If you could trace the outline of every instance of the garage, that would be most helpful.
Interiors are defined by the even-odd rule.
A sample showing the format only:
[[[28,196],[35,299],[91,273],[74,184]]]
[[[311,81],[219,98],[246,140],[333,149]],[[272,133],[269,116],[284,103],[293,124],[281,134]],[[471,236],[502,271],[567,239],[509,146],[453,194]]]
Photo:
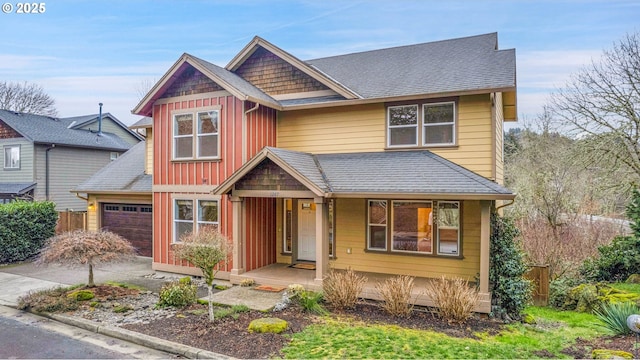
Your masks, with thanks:
[[[148,257],[152,257],[152,205],[148,204],[118,204],[104,203],[101,210],[102,216],[102,229],[113,232],[125,238],[137,249],[138,255]]]

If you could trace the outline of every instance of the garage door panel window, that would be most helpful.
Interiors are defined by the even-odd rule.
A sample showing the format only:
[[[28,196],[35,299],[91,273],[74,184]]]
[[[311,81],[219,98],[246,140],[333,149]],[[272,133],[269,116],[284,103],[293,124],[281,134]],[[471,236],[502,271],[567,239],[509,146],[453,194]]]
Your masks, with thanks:
[[[219,224],[219,208],[217,200],[181,199],[174,199],[174,235],[173,242],[180,242],[181,236],[208,227],[218,230]],[[194,214],[194,208],[198,211]]]

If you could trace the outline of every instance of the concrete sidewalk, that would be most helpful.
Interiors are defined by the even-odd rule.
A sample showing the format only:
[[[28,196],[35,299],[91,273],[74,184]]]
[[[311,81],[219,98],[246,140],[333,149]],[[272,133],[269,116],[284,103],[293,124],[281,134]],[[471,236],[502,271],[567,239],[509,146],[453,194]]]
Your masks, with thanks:
[[[59,286],[67,286],[77,284],[86,284],[88,280],[88,267],[77,268],[73,269],[57,266],[38,267],[31,262],[4,266],[0,266],[0,305],[11,306],[15,307],[19,297],[33,291],[41,290]],[[156,273],[151,268],[151,258],[138,257],[134,260],[126,263],[102,265],[94,268],[94,282],[103,283],[108,281],[125,282],[143,287],[157,293],[165,282],[172,279],[178,279],[182,275],[167,273]]]

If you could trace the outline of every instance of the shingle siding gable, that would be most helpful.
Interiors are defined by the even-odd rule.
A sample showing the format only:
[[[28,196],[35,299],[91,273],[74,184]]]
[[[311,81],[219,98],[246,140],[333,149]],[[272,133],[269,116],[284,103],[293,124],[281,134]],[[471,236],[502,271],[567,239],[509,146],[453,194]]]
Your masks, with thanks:
[[[160,98],[167,98],[204,93],[223,90],[220,86],[203,74],[191,66],[188,66],[185,70],[181,72],[179,76],[162,95]]]
[[[4,139],[21,138],[22,136],[12,128],[6,124],[6,123],[1,120],[0,121],[0,139]]]
[[[328,90],[329,88],[262,47],[259,47],[250,57],[245,60],[235,73],[269,95],[275,95],[313,91]]]

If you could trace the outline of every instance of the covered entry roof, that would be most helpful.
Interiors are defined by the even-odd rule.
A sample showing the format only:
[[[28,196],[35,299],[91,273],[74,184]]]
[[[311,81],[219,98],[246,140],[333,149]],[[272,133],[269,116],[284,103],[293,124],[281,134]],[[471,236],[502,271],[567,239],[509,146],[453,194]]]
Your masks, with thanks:
[[[0,194],[18,195],[22,195],[35,188],[36,184],[35,182],[28,182],[24,183],[0,183]]]
[[[343,153],[335,154],[314,154],[269,147],[265,148],[213,191],[217,194],[232,194],[236,184],[248,175],[255,177],[254,169],[266,162],[272,162],[316,195],[324,197],[378,197],[382,196],[435,197],[442,199],[483,199],[487,200],[506,199],[513,199],[515,194],[500,185],[439,156],[427,150],[382,152]]]

